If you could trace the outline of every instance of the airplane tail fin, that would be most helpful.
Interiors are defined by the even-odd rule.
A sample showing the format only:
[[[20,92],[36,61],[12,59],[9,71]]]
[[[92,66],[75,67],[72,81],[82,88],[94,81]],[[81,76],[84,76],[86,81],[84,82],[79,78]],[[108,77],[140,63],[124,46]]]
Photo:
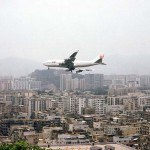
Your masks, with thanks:
[[[107,64],[103,63],[104,54],[100,54],[100,55],[96,57],[96,58],[91,61],[94,63],[99,63],[100,64],[105,65]]]

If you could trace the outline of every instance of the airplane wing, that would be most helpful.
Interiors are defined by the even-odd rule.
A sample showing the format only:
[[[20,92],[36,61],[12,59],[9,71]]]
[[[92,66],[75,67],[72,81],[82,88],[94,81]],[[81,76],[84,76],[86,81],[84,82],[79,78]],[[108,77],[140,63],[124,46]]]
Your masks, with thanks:
[[[74,64],[75,58],[76,60],[76,56],[78,52],[78,51],[77,51],[73,53],[69,58],[64,60],[64,64],[69,70],[70,71],[74,70],[75,69]]]
[[[76,58],[75,58],[79,50],[75,52],[68,58],[73,62],[74,62]]]
[[[77,50],[76,52],[75,52],[67,59],[65,59],[66,63],[69,62],[74,62],[76,58],[75,58],[78,52]]]
[[[78,73],[85,71],[93,71],[93,69],[85,69],[77,68],[75,69],[77,74]]]

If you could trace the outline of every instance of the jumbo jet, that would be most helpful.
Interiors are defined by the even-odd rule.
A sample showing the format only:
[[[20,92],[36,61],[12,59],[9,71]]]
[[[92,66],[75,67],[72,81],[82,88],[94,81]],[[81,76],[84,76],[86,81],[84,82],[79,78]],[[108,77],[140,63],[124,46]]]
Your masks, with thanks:
[[[48,67],[49,70],[50,67],[54,67],[67,68],[66,71],[71,71],[71,73],[74,69],[76,72],[77,73],[84,71],[93,71],[90,69],[85,69],[81,67],[87,67],[102,64],[100,65],[105,65],[107,64],[103,63],[104,54],[100,54],[99,56],[94,59],[90,61],[76,61],[75,58],[76,60],[76,56],[78,52],[79,51],[77,51],[73,53],[69,58],[61,60],[49,60],[43,63],[43,65]]]

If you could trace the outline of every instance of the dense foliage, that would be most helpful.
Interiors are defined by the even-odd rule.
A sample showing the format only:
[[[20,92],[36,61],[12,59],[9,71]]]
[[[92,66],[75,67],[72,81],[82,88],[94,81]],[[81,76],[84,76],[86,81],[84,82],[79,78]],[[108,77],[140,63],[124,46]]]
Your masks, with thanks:
[[[25,141],[17,141],[16,143],[12,144],[4,144],[0,145],[0,150],[45,150],[43,149],[38,146],[34,145],[30,145]]]
[[[50,70],[35,70],[32,74],[31,72],[30,77],[34,78],[38,81],[41,81],[43,87],[44,86],[45,86],[49,84],[53,84],[57,87],[59,87],[60,81],[60,75],[56,73],[58,72],[52,69],[48,69]]]

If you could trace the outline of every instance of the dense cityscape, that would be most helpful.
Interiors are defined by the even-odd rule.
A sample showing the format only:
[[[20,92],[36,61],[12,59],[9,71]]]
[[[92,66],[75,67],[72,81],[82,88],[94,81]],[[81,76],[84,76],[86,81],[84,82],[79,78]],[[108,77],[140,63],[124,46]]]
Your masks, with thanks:
[[[67,73],[61,70],[50,69],[45,71],[41,70],[36,71],[25,77],[0,76],[0,143],[14,143],[19,140],[24,140],[31,144],[35,144],[42,148],[63,149],[67,149],[72,148],[77,149],[81,148],[86,149],[100,150],[104,148],[107,150],[114,149],[119,150],[129,150],[131,149],[146,150],[150,149],[150,75],[115,75],[93,74],[94,73],[84,75]],[[48,82],[52,80],[57,82]],[[47,73],[49,74],[47,79]]]

